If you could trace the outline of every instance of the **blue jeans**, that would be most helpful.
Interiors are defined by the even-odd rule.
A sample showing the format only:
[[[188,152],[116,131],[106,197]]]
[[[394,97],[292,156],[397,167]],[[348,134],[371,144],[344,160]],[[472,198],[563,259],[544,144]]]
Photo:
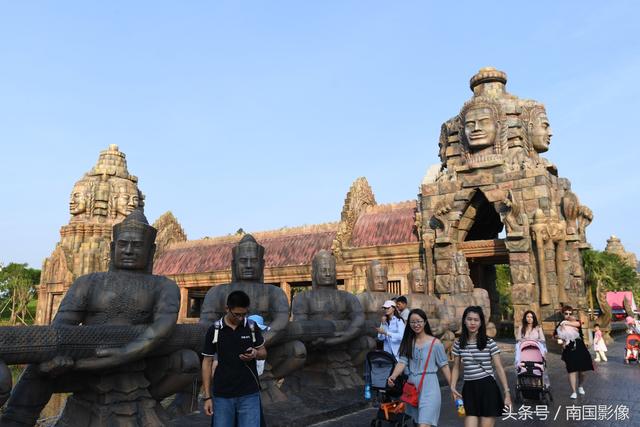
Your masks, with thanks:
[[[214,397],[214,413],[212,419],[212,426],[219,427],[260,427],[261,414],[260,407],[260,392],[235,398],[230,398]]]

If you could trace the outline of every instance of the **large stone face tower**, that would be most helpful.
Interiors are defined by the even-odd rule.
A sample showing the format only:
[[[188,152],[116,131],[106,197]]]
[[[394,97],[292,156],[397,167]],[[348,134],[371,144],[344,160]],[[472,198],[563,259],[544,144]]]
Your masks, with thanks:
[[[109,263],[109,250],[113,225],[121,221],[138,206],[143,206],[144,197],[137,186],[137,177],[129,174],[124,153],[120,152],[117,145],[110,145],[108,149],[101,152],[97,164],[75,184],[71,193],[69,206],[71,217],[69,223],[60,229],[61,238],[50,257],[45,260],[43,265],[39,290],[36,320],[37,324],[46,324],[51,321],[64,294],[74,280],[79,276],[93,272],[107,271]]]
[[[418,202],[420,234],[430,281],[438,294],[445,298],[456,291],[453,279],[454,255],[462,250],[466,255],[474,285],[488,289],[495,321],[498,301],[495,286],[495,264],[509,264],[511,272],[512,299],[515,321],[519,323],[525,310],[532,308],[545,323],[547,331],[552,327],[553,315],[563,303],[582,308],[586,306],[585,282],[580,250],[588,247],[584,230],[594,217],[589,208],[580,204],[567,179],[559,177],[555,166],[539,155],[549,149],[552,133],[544,105],[534,100],[521,99],[506,92],[507,77],[504,72],[488,67],[480,70],[469,82],[474,96],[464,104],[458,115],[443,123],[439,142],[440,172],[422,184]],[[504,227],[507,237],[499,238]]]

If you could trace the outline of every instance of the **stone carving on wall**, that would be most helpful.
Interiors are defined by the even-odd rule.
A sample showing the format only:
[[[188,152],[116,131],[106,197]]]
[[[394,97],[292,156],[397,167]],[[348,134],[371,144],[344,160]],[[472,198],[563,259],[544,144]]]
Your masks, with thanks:
[[[341,218],[337,233],[332,245],[332,251],[338,260],[342,259],[343,248],[347,248],[350,244],[353,230],[356,222],[361,213],[365,211],[367,207],[376,205],[375,197],[365,177],[360,177],[354,181],[346,197],[341,214]]]
[[[376,338],[377,335],[375,328],[379,326],[381,317],[383,314],[381,308],[384,302],[397,296],[387,291],[388,271],[387,267],[381,264],[379,260],[372,260],[367,264],[366,273],[367,290],[357,295],[358,299],[362,305],[365,317],[365,321],[363,327],[363,334]]]
[[[462,134],[462,145],[465,162],[468,168],[481,168],[493,166],[503,163],[504,159],[502,155],[506,146],[507,136],[507,127],[506,118],[499,103],[490,98],[478,96],[466,102],[459,114],[463,129]]]

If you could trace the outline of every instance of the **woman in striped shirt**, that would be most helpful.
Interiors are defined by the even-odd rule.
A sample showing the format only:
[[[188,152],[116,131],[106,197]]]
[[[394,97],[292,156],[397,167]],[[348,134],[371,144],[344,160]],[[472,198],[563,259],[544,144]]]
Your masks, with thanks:
[[[492,427],[495,423],[497,417],[501,415],[504,407],[512,405],[506,376],[499,355],[500,351],[495,342],[486,336],[486,323],[482,308],[478,306],[470,306],[465,309],[462,320],[462,333],[459,339],[454,342],[452,352],[454,359],[451,382],[452,398],[456,400],[462,397],[466,414],[464,426],[469,427]],[[461,361],[464,369],[464,384],[461,395],[456,389],[456,383],[459,376]],[[494,377],[494,368],[502,384],[505,394],[504,400]]]

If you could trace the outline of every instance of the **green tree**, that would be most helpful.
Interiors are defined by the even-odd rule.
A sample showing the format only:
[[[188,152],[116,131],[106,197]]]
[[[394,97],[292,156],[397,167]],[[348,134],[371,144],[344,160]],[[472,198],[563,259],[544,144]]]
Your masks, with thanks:
[[[617,255],[602,251],[592,250],[588,250],[583,253],[583,263],[586,275],[587,283],[595,301],[596,293],[596,287],[599,281],[604,289],[610,291],[632,291],[636,301],[640,301],[640,280],[635,270],[627,264]]]
[[[0,316],[5,318],[5,313],[9,311],[9,320],[10,324],[14,325],[18,323],[27,324],[33,322],[33,316],[28,309],[29,302],[35,295],[35,288],[40,279],[40,270],[27,267],[28,264],[11,263],[6,266],[0,267]]]
[[[496,265],[496,286],[499,296],[500,313],[501,313],[502,320],[509,320],[513,319],[513,307],[511,303],[511,288],[510,269],[508,265]]]

